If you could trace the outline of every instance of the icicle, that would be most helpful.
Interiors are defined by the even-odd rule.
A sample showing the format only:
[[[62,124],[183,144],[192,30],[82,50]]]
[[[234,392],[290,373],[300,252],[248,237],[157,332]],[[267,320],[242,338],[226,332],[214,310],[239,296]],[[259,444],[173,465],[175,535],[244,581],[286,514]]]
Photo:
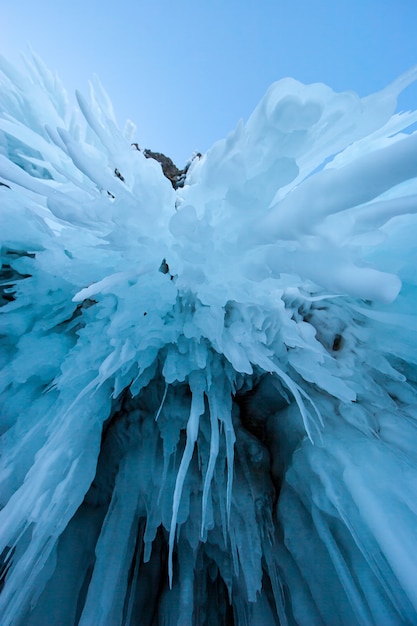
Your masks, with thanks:
[[[186,435],[186,444],[177,475],[173,497],[171,527],[170,525],[169,544],[168,571],[170,587],[172,587],[173,572],[172,565],[172,559],[178,513],[185,479],[193,454],[195,444],[197,440],[199,425],[199,418],[203,414],[205,409],[204,402],[204,396],[205,386],[204,375],[200,372],[191,372],[189,382],[192,395],[190,415],[187,424]]]
[[[158,419],[163,408],[167,394],[169,385],[166,382],[164,392],[161,402],[155,417],[155,421],[158,421]]]
[[[231,420],[231,415],[224,421],[226,444],[227,475],[227,516],[228,524],[230,524],[230,520],[232,500],[233,477],[234,471],[234,453],[235,435]]]
[[[214,472],[219,449],[219,420],[218,416],[221,409],[218,405],[216,393],[216,390],[213,390],[213,382],[208,393],[210,419],[211,433],[210,444],[209,463],[206,472],[203,489],[202,504],[201,538],[205,537],[207,509],[207,504],[209,495],[210,487]]]

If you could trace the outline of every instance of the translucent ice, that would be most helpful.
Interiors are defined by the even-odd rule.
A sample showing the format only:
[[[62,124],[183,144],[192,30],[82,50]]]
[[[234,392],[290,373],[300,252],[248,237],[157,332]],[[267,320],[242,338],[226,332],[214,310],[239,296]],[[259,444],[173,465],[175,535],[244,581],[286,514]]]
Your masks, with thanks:
[[[1,59],[0,87],[1,305],[0,393],[2,406],[0,480],[1,625],[5,626],[230,625],[392,625],[417,623],[416,565],[417,401],[417,274],[417,134],[412,132],[417,112],[395,114],[396,97],[417,75],[415,68],[377,94],[361,99],[352,93],[337,94],[322,84],[306,86],[288,78],[272,85],[248,121],[190,164],[184,187],[174,190],[157,162],[129,144],[133,124],[120,133],[108,98],[96,79],[88,99],[78,93],[79,110],[69,111],[64,89],[35,56],[22,73]]]

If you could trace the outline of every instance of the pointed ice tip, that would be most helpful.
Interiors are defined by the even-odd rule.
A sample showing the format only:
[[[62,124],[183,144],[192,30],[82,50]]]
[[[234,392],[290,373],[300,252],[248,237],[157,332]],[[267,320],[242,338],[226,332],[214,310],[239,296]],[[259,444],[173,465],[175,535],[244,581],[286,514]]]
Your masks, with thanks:
[[[393,89],[399,94],[410,85],[417,80],[417,63],[393,81],[386,89]]]
[[[78,103],[81,109],[85,103],[86,102],[84,97],[80,91],[76,89],[75,92],[75,96]]]
[[[392,107],[390,116],[394,113],[397,103],[398,98],[403,91],[412,84],[417,81],[417,65],[414,65],[394,80],[388,85],[380,90],[365,97],[363,101],[373,102],[386,100],[386,101],[391,103]]]
[[[172,560],[173,556],[173,547],[170,542],[169,546],[168,567],[168,572],[169,588],[172,589],[173,579],[173,564]]]

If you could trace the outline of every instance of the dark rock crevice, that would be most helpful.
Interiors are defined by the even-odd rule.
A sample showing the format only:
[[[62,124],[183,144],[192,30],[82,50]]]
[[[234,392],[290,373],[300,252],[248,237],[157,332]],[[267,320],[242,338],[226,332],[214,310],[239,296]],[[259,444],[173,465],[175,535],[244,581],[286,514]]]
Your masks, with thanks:
[[[137,143],[132,144],[138,151],[142,151],[146,159],[152,158],[161,164],[162,170],[165,177],[169,179],[174,189],[176,189],[184,186],[187,173],[191,164],[195,158],[201,158],[201,153],[197,152],[189,162],[185,166],[183,169],[179,169],[169,157],[162,153],[153,151],[149,149],[141,150]]]

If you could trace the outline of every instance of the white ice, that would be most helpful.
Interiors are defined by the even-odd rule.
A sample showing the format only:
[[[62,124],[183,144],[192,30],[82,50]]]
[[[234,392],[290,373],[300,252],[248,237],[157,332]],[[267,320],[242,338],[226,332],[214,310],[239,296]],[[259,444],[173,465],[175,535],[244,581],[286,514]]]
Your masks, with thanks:
[[[33,55],[22,72],[1,59],[0,86],[1,367],[0,552],[2,569],[0,603],[1,626],[233,625],[393,625],[417,623],[415,547],[417,520],[416,404],[417,304],[417,155],[416,112],[395,113],[397,95],[417,77],[416,67],[385,89],[366,98],[288,79],[272,85],[249,119],[200,158],[193,158],[183,188],[174,189],[158,163],[130,145],[133,124],[120,133],[108,97],[95,79],[88,99],[77,93],[79,108],[72,112],[60,82]]]

